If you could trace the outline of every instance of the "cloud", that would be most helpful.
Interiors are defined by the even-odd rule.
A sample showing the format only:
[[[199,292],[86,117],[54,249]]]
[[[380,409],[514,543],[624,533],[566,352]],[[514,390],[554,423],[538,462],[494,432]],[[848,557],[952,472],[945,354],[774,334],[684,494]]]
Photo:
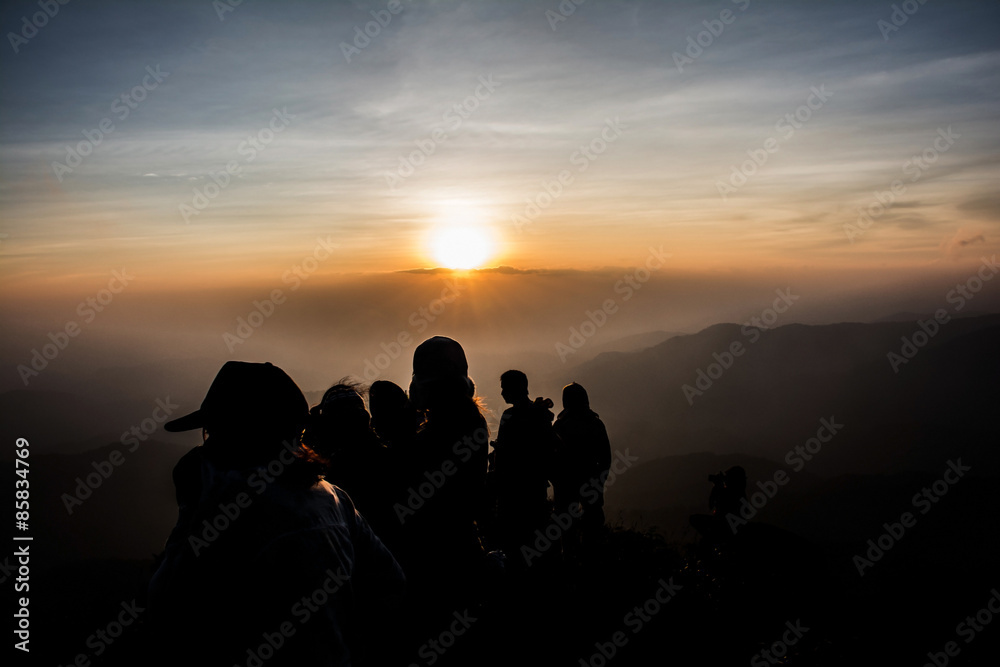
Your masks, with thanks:
[[[488,268],[480,269],[476,272],[489,273],[493,273],[509,275],[520,274],[532,274],[549,273],[549,272],[536,269],[519,269],[508,266],[499,266]]]
[[[980,214],[984,217],[1000,220],[1000,195],[990,193],[984,196],[977,197],[966,201],[957,206],[959,210],[975,214]]]
[[[985,237],[981,234],[969,239],[964,239],[957,241],[958,245],[963,246],[970,245],[976,243],[985,243],[986,241]]]
[[[942,244],[945,255],[951,259],[956,260],[965,258],[975,251],[971,249],[972,246],[985,245],[989,244],[985,234],[980,232],[976,229],[960,228],[953,236]]]

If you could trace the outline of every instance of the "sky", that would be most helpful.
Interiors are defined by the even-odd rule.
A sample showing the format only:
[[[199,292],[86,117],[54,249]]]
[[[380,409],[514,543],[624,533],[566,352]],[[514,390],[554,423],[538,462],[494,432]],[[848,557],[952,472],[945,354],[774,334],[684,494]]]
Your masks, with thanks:
[[[36,1],[7,2],[0,12],[0,275],[4,333],[0,390],[66,387],[62,380],[115,365],[197,359],[208,380],[222,359],[272,360],[298,370],[309,391],[355,373],[399,336],[460,335],[473,356],[520,350],[544,351],[551,363],[573,330],[611,299],[616,310],[588,344],[594,348],[641,332],[695,332],[716,322],[742,322],[766,308],[782,288],[803,296],[785,322],[871,321],[901,312],[930,313],[1000,247],[1000,117],[1000,5],[981,2],[776,2],[521,1],[281,2],[71,2],[50,6]],[[82,330],[39,379],[26,383],[15,369],[72,323]],[[423,328],[414,324],[455,278],[469,287]],[[237,344],[226,337],[256,310],[266,310],[276,290],[281,293],[264,325]],[[981,313],[1000,308],[1000,295],[991,287],[969,309]],[[386,374],[405,382],[408,349]],[[477,269],[453,275],[440,267]]]
[[[337,247],[315,275],[407,270],[440,264],[431,247],[441,227],[477,227],[491,239],[485,263],[527,269],[626,266],[642,261],[650,245],[666,247],[676,267],[785,266],[925,268],[996,251],[1000,54],[995,28],[1000,11],[993,3],[925,2],[896,29],[891,5],[878,2],[566,2],[467,2],[401,2],[391,14],[387,2],[271,3],[248,0],[235,6],[207,1],[162,3],[70,2],[34,33],[23,25],[37,4],[19,1],[5,5],[0,144],[4,282],[29,291],[61,286],[123,266],[141,269],[146,283],[166,290],[253,281],[263,270],[279,273],[310,255],[319,237]]]

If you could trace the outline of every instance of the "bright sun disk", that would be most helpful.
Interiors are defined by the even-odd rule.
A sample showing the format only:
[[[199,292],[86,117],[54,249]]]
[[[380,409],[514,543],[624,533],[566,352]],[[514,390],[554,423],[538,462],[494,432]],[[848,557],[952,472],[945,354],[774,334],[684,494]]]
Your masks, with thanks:
[[[480,266],[491,256],[493,243],[490,236],[482,230],[471,227],[447,227],[437,231],[432,241],[432,250],[435,260],[445,267],[452,269],[472,269]]]

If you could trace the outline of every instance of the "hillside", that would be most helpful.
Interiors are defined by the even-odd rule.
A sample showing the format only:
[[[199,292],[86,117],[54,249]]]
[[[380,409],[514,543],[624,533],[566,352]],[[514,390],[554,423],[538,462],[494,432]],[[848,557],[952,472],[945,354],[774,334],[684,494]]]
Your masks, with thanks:
[[[951,320],[895,374],[886,354],[900,349],[902,336],[911,337],[918,326],[913,323],[841,324],[818,326],[790,325],[762,331],[723,323],[692,335],[674,337],[652,348],[634,353],[604,354],[576,370],[577,381],[589,388],[592,406],[605,418],[615,447],[629,447],[645,460],[688,452],[742,453],[781,462],[788,451],[814,437],[825,417],[844,426],[809,466],[809,473],[824,475],[936,470],[949,457],[962,455],[975,462],[979,473],[1000,473],[1000,462],[994,445],[1000,438],[994,407],[1000,403],[1000,386],[995,382],[1000,365],[1000,315]],[[740,356],[726,357],[734,342],[742,345]],[[685,384],[702,393],[684,395]],[[722,370],[717,357],[729,366]],[[706,377],[710,369],[717,378]]]

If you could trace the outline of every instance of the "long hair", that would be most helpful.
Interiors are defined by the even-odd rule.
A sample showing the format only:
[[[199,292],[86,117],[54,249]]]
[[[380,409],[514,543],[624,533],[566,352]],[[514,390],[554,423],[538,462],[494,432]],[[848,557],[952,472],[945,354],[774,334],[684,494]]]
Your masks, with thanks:
[[[370,416],[365,407],[362,396],[366,389],[363,385],[348,378],[344,378],[326,391],[321,402],[310,409],[307,426],[302,439],[305,452],[310,460],[327,465],[339,454],[349,449],[364,445],[366,440],[374,438],[370,423]]]

